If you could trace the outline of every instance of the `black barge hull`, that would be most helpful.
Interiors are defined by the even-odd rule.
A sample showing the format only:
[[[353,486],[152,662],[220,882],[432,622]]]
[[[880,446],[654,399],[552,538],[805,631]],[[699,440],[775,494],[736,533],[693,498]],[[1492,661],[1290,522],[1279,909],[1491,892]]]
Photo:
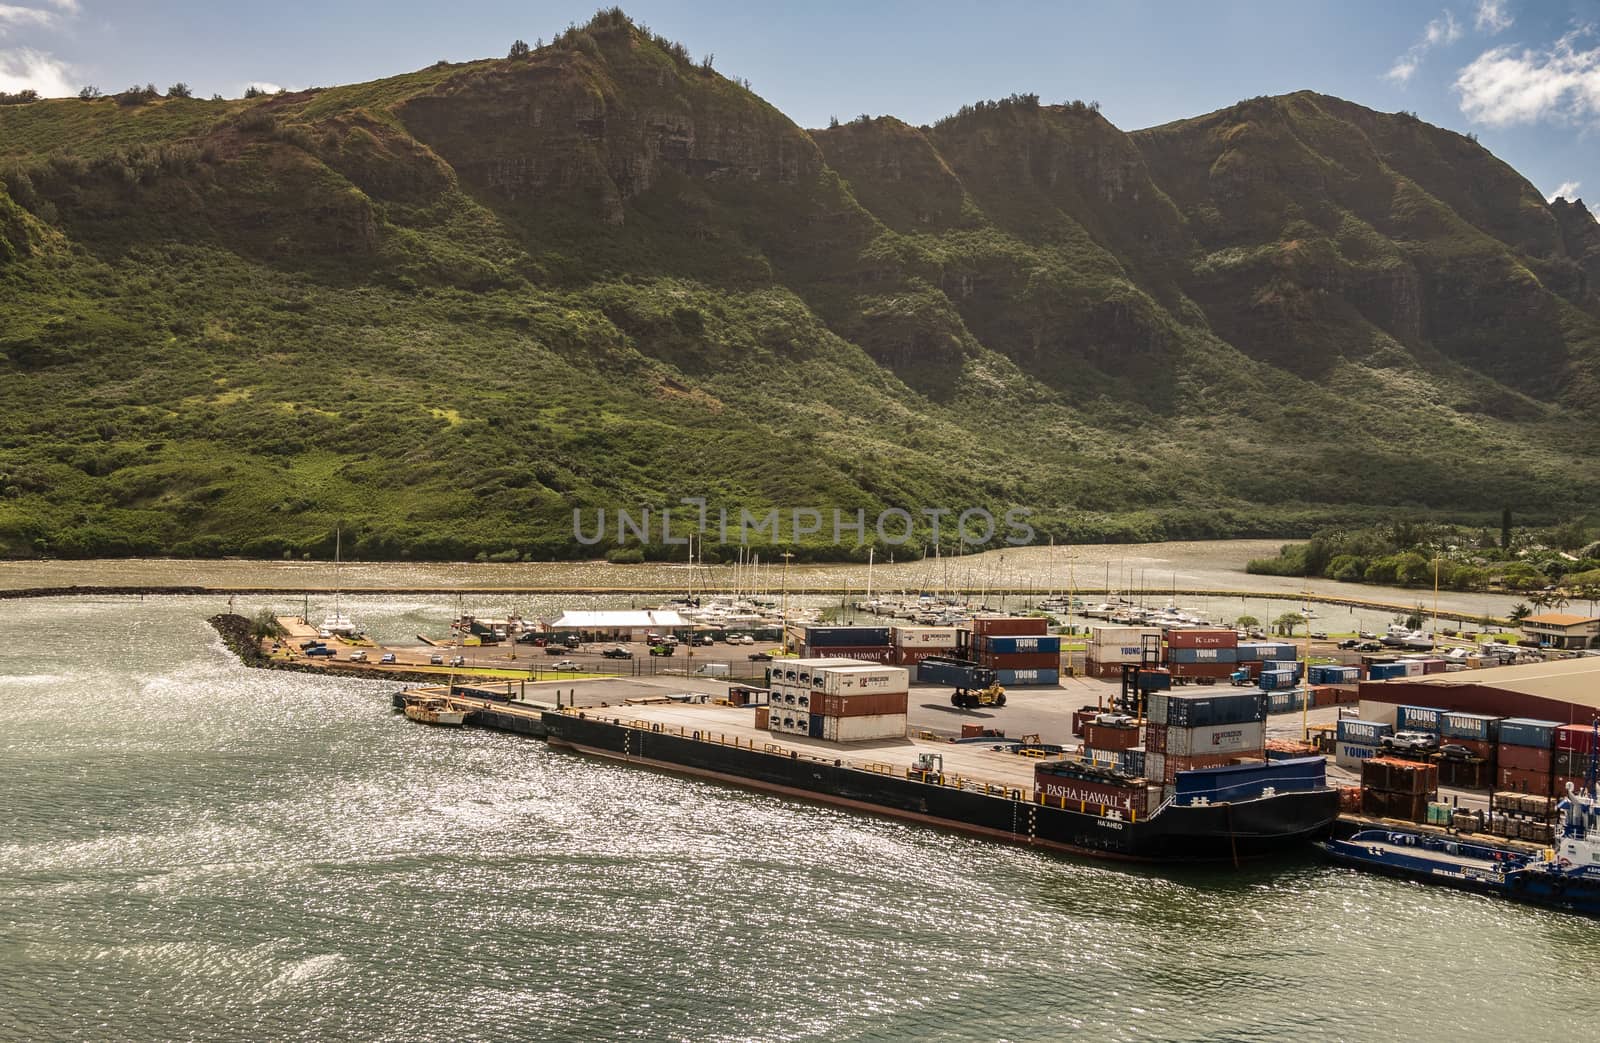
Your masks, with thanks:
[[[1233,862],[1270,856],[1328,836],[1338,815],[1338,794],[1333,789],[1288,793],[1241,802],[1205,806],[1169,806],[1147,819],[1130,821],[1036,804],[1025,789],[998,796],[853,768],[844,765],[706,741],[630,725],[619,720],[551,712],[543,718],[548,741],[584,753],[926,823],[999,840],[1044,847],[1095,857],[1156,862]]]

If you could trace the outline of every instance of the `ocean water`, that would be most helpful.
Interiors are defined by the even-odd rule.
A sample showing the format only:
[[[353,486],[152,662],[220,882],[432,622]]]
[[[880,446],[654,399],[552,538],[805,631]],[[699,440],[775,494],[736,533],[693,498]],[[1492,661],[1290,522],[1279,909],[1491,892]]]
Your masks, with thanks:
[[[579,757],[506,735],[421,728],[390,710],[390,685],[245,670],[221,647],[206,622],[216,598],[0,602],[0,965],[0,1040],[1181,1040],[1585,1038],[1592,1034],[1585,998],[1600,969],[1600,923],[1349,872],[1307,856],[1235,872],[1147,870],[1071,859]],[[404,635],[453,611],[453,599],[359,600],[354,610],[378,629]]]

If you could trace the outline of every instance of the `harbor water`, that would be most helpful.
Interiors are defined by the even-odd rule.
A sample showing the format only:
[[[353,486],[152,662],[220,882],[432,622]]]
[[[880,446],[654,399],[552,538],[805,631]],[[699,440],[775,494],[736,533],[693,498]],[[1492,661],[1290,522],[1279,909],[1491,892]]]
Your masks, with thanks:
[[[42,599],[0,603],[0,778],[0,1040],[590,1040],[853,1040],[1583,1038],[1590,1019],[1580,986],[1600,975],[1600,932],[1592,921],[1344,871],[1312,855],[1235,872],[1154,870],[1070,859],[556,752],[539,742],[481,731],[421,728],[391,711],[391,685],[243,669],[224,649],[205,621],[226,598]],[[358,598],[345,607],[380,633],[403,637],[452,615],[454,598]]]

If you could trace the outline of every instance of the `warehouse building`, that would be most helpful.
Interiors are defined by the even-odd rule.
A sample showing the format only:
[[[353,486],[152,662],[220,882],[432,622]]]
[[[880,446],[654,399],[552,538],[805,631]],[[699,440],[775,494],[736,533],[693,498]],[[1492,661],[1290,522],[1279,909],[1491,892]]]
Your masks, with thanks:
[[[547,627],[554,633],[575,633],[589,640],[642,641],[650,634],[664,634],[687,631],[693,624],[675,611],[647,610],[574,611],[568,610]]]
[[[1528,664],[1360,683],[1359,690],[1361,720],[1395,724],[1398,706],[1422,706],[1456,712],[1551,721],[1563,724],[1588,724],[1600,715],[1600,657],[1581,657],[1553,662]]]

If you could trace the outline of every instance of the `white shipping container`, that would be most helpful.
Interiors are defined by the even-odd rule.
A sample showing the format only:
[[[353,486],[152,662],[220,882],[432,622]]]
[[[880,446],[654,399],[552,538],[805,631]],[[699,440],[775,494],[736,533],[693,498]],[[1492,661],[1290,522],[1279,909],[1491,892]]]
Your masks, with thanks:
[[[1114,626],[1091,626],[1090,644],[1122,645],[1141,646],[1144,637],[1149,636],[1160,637],[1163,632],[1160,627]]]
[[[1141,646],[1091,645],[1087,649],[1086,656],[1087,660],[1099,663],[1137,663],[1142,660],[1143,650]]]
[[[895,646],[901,648],[955,648],[957,643],[957,630],[952,627],[925,627],[897,626],[892,628],[892,641]]]
[[[903,692],[908,690],[910,681],[909,672],[905,668],[874,666],[859,664],[851,667],[826,667],[813,674],[813,687],[829,694],[849,695],[879,692]]]
[[[878,739],[903,738],[907,730],[907,714],[892,714],[854,717],[823,717],[823,738],[830,741],[841,742],[866,741]]]
[[[1166,755],[1186,757],[1253,753],[1260,754],[1265,746],[1265,722],[1216,725],[1189,728],[1167,727],[1165,751]]]
[[[1362,763],[1366,760],[1379,755],[1380,747],[1370,745],[1344,742],[1337,742],[1335,748],[1335,762],[1339,767],[1360,772]]]

